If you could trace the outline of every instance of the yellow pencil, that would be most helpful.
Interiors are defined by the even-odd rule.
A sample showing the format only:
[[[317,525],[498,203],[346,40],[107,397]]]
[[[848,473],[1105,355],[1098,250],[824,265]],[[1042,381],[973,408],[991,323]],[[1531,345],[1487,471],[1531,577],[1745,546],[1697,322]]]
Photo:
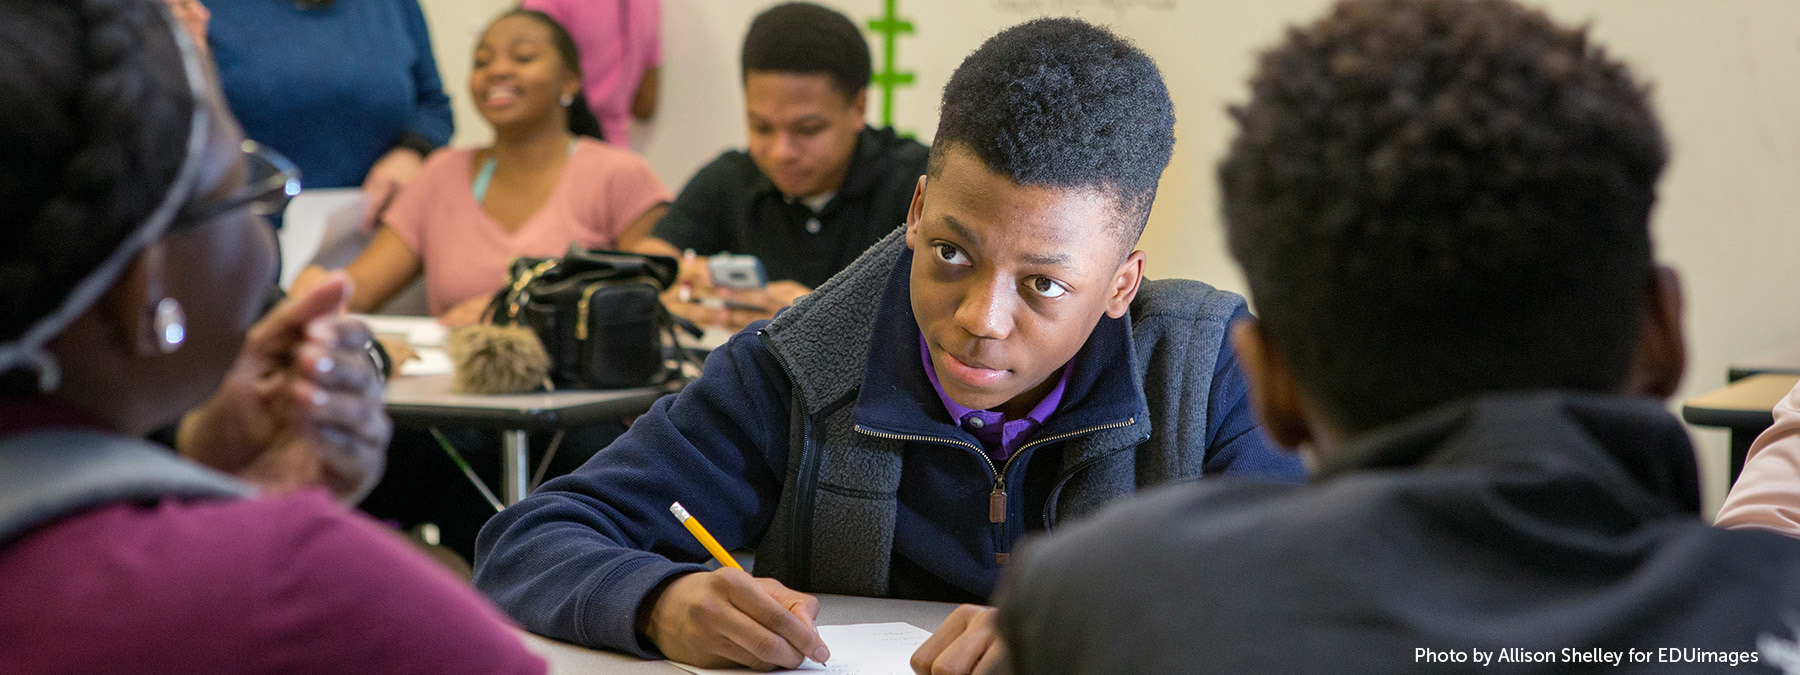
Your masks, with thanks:
[[[670,511],[686,528],[721,564],[740,570],[744,570],[733,558],[702,525],[697,519],[693,518],[685,508],[678,502],[673,502],[670,507]]]

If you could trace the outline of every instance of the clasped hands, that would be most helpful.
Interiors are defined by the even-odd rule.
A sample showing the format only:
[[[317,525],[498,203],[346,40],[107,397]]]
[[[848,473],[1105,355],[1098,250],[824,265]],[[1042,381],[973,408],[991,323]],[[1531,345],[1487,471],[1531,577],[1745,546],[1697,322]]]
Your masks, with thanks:
[[[760,670],[798,667],[806,657],[822,663],[830,659],[829,649],[817,633],[816,620],[820,606],[816,597],[787,588],[775,579],[753,577],[744,571],[727,567],[715,571],[689,574],[674,579],[644,602],[647,608],[640,620],[641,632],[670,659],[704,667],[746,666]],[[955,609],[932,636],[913,655],[909,664],[918,675],[990,675],[998,672],[1004,649],[995,630],[994,608],[964,604]]]
[[[181,420],[176,445],[182,455],[250,482],[267,495],[278,496],[311,487],[326,487],[340,500],[354,505],[374,487],[385,467],[385,450],[393,428],[382,404],[383,381],[364,351],[372,334],[363,323],[341,316],[350,295],[349,279],[337,271],[301,295],[285,299],[251,329],[236,360],[215,394]]]

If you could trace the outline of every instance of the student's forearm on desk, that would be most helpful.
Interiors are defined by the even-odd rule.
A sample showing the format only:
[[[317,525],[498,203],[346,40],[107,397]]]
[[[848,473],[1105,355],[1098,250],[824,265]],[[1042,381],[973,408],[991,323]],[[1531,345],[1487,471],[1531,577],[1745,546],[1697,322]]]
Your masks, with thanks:
[[[786,424],[768,424],[768,420],[786,420],[787,391],[778,365],[748,336],[741,336],[714,353],[706,375],[679,394],[662,399],[623,436],[574,473],[555,480],[489,522],[477,540],[475,584],[529,630],[567,641],[656,657],[653,647],[639,640],[636,616],[647,595],[670,577],[705,568],[672,560],[703,562],[709,555],[667,511],[670,502],[683,501],[729,549],[756,543],[769,523],[780,493],[787,449]]]
[[[655,226],[668,211],[668,203],[662,203],[651,208],[634,220],[614,241],[613,248],[618,250],[663,255],[673,255],[661,249],[673,250],[672,246],[651,236]],[[650,250],[638,250],[639,246],[645,244],[647,240],[655,240],[650,245]]]
[[[620,543],[625,538],[615,524],[579,497],[565,494],[535,495],[503,512],[484,527],[477,546],[476,587],[528,630],[567,642],[628,652],[647,659],[661,657],[651,646],[639,640],[636,627],[637,609],[647,595],[673,576],[706,570],[702,565],[677,563],[654,553],[633,549]]]
[[[366,249],[344,269],[352,281],[352,295],[347,304],[349,311],[363,313],[374,312],[422,271],[420,260],[399,236],[389,228],[381,227]],[[295,278],[290,294],[302,294],[326,278],[326,270],[315,265],[306,268]]]
[[[674,257],[678,259],[682,258],[682,252],[668,242],[650,235],[647,230],[634,236],[629,230],[626,235],[621,236],[618,245],[620,250],[637,253]]]

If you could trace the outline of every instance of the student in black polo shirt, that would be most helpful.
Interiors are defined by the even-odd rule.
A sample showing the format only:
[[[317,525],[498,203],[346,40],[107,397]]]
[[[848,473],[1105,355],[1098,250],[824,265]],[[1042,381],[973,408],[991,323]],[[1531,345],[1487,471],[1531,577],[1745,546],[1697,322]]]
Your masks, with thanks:
[[[727,252],[760,257],[771,283],[765,292],[738,292],[734,299],[768,308],[766,312],[728,312],[681,300],[679,288],[668,295],[673,311],[703,323],[724,323],[736,328],[769,314],[819,285],[905,221],[915,185],[925,168],[927,148],[914,140],[898,138],[892,129],[873,129],[864,123],[870,67],[869,47],[853,22],[835,11],[806,2],[773,7],[752,20],[741,56],[749,150],[725,152],[692,177],[650,236],[629,245],[629,249],[678,256],[687,249],[701,256]],[[689,300],[711,294],[703,263],[683,265]]]

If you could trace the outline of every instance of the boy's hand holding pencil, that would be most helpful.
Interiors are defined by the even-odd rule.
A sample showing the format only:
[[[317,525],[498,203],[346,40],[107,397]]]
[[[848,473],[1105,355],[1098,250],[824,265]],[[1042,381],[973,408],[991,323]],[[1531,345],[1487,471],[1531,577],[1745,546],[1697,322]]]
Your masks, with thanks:
[[[671,660],[706,667],[746,666],[762,670],[798,667],[807,658],[823,663],[831,656],[815,627],[820,604],[815,597],[789,589],[775,579],[755,578],[741,568],[700,523],[676,502],[670,510],[722,565],[721,569],[678,577],[644,600],[650,607],[643,625],[643,634]]]

